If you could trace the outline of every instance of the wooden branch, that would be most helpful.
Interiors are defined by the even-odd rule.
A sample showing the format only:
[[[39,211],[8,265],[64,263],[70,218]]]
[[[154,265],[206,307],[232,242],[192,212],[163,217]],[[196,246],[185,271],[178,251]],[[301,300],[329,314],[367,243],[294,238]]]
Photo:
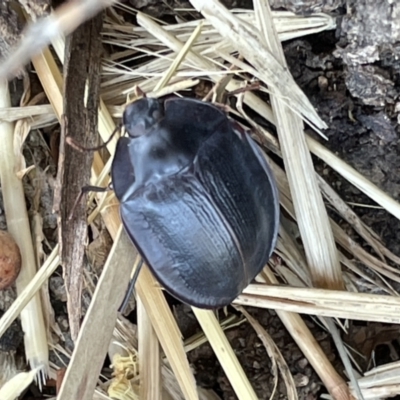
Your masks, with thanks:
[[[58,174],[58,183],[61,195],[61,201],[59,207],[59,241],[61,248],[61,260],[64,270],[65,285],[68,298],[67,304],[72,339],[76,340],[79,329],[81,306],[82,273],[87,232],[86,209],[86,203],[83,198],[73,211],[72,219],[68,220],[72,209],[81,191],[82,187],[89,184],[91,167],[93,160],[93,152],[78,152],[71,147],[65,144],[65,138],[69,136],[84,146],[93,146],[97,134],[100,80],[100,68],[102,49],[101,39],[102,15],[100,14],[90,21],[79,27],[70,37],[66,45],[66,53],[64,67],[64,110]]]

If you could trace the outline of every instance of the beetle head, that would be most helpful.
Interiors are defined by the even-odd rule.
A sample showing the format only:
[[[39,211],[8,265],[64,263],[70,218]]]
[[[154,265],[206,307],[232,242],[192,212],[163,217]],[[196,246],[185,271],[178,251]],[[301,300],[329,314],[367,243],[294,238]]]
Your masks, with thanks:
[[[153,126],[163,118],[164,114],[164,109],[163,105],[159,100],[150,98],[143,98],[128,105],[125,110],[123,116],[123,123],[129,136],[133,138],[144,135]]]

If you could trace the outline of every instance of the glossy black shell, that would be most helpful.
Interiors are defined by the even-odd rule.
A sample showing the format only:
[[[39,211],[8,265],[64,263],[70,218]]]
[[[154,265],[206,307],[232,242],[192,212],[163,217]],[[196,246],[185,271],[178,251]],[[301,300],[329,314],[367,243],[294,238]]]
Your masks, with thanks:
[[[267,262],[276,244],[279,221],[279,207],[277,191],[273,176],[259,149],[252,139],[219,109],[211,104],[191,99],[172,98],[165,101],[145,98],[129,105],[124,112],[123,121],[129,137],[122,137],[118,143],[112,167],[112,180],[116,196],[119,200],[121,216],[125,229],[156,277],[166,290],[183,302],[202,308],[216,308],[230,304],[256,276]]]

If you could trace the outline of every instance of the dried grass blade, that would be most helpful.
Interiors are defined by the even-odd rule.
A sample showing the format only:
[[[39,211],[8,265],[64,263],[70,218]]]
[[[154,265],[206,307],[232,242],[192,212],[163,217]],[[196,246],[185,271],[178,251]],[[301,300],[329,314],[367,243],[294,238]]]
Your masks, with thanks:
[[[397,360],[397,362],[388,363],[372,369],[369,371],[365,372],[364,376],[358,379],[358,383],[360,386],[365,400],[370,399],[384,399],[392,397],[400,393],[400,364]],[[350,383],[351,391],[353,389]]]
[[[122,301],[125,292],[132,267],[132,262],[136,257],[136,251],[121,227],[108,257],[80,331],[78,338],[59,393],[57,399],[62,400],[78,399],[83,400],[91,400],[93,395],[109,344],[112,337],[118,313],[118,308]]]
[[[224,38],[230,41],[235,48],[256,68],[257,73],[256,77],[266,83],[274,92],[277,97],[291,108],[295,110],[315,126],[322,129],[327,126],[320,118],[306,96],[299,88],[288,71],[278,60],[271,50],[266,46],[264,42],[260,42],[259,33],[254,27],[242,22],[230,12],[217,0],[191,0],[192,5],[208,19]],[[268,19],[273,26],[272,17]]]
[[[36,263],[28,215],[25,200],[25,196],[22,183],[15,174],[16,161],[13,149],[14,124],[7,122],[1,122],[0,127],[1,144],[0,149],[0,177],[6,218],[9,231],[19,246],[22,258],[22,267],[16,282],[17,291],[20,295],[36,274]],[[36,294],[21,313],[21,322],[24,333],[25,351],[26,357],[33,369],[41,372],[43,379],[48,370],[48,353],[47,338],[40,295]],[[0,107],[11,107],[7,81],[0,81]]]
[[[377,203],[398,219],[400,219],[400,203],[396,201],[348,164],[333,153],[315,139],[306,134],[305,136],[309,150],[316,156],[321,159],[344,178]],[[244,101],[247,105],[270,122],[276,124],[275,118],[269,105],[254,96]],[[265,138],[272,146],[276,147],[276,140],[268,134],[268,132],[261,128],[260,130]],[[393,255],[387,252],[387,250],[382,250],[388,258],[392,259]],[[394,257],[393,261],[398,263],[398,257]]]
[[[0,109],[0,121],[11,122],[18,121],[16,120],[22,119],[29,118],[40,115],[46,115],[54,113],[51,105],[45,104],[43,105],[36,105],[20,107],[8,107]]]
[[[333,229],[336,240],[341,246],[352,254],[365,265],[370,268],[374,271],[387,277],[395,281],[400,283],[400,271],[396,268],[390,266],[384,262],[376,258],[368,252],[360,245],[350,238],[345,232],[337,223],[330,219],[330,223]]]
[[[159,40],[174,51],[178,52],[183,48],[184,44],[170,33],[143,13],[137,13],[137,22],[146,29]],[[246,92],[244,95],[244,103],[253,109],[262,116],[270,120],[274,120],[272,112],[270,108],[252,92]],[[204,74],[221,70],[212,63],[212,62],[193,51],[189,51],[187,55],[186,60],[197,67],[205,70]],[[226,90],[230,92],[240,89],[243,82],[233,79],[227,84]],[[211,74],[210,79],[214,82],[218,82],[219,77]]]
[[[86,20],[90,19],[104,8],[111,6],[116,0],[73,0],[63,4],[56,9],[52,14],[33,23],[28,26],[18,46],[10,56],[0,64],[0,79],[4,79],[9,77],[21,68],[32,58],[39,53],[55,38],[62,34],[68,34],[72,32],[82,23]]]
[[[208,340],[205,336],[203,332],[200,332],[185,340],[185,352],[189,352],[197,348],[203,344],[208,342]],[[234,327],[239,326],[245,322],[245,319],[238,320],[235,316],[231,315],[225,319],[220,322],[220,326],[223,331],[230,329]]]
[[[323,178],[317,175],[319,186],[324,195],[330,203],[338,212],[353,228],[375,251],[382,261],[384,261],[384,257],[382,253],[382,250],[384,247],[378,239],[377,235],[372,233],[370,229],[366,226],[353,210],[348,206],[334,190]]]
[[[400,219],[400,204],[384,192],[353,168],[337,156],[316,140],[306,135],[307,144],[311,152],[325,162],[332,168],[360,190],[379,204],[398,219]],[[247,103],[253,110],[262,115],[269,121],[275,124],[275,119],[271,112],[269,105],[256,98],[252,98]],[[366,259],[371,260],[366,264],[370,266],[374,257],[369,254],[359,246],[354,247],[353,244],[350,246],[346,246],[352,253],[358,248],[360,250],[356,252],[362,256],[355,254],[364,263]],[[259,126],[256,127],[258,129],[272,147],[274,152],[279,153],[278,145],[275,138],[270,135],[267,131]],[[386,257],[399,265],[400,259],[385,247],[381,245],[380,251]],[[333,227],[335,236],[337,241],[342,245],[341,235],[338,235],[334,225]],[[344,234],[344,244],[348,241],[348,236]],[[278,184],[282,180],[278,178]],[[385,269],[389,267],[385,263]],[[393,280],[393,274],[389,277]],[[373,238],[376,234],[371,233]],[[372,262],[377,265],[375,261]]]
[[[41,287],[56,269],[59,265],[58,244],[52,252],[46,261],[27,285],[9,308],[3,315],[0,320],[0,338],[12,323],[19,315],[35,294],[39,291]]]
[[[316,286],[334,289],[340,289],[344,287],[341,274],[341,270],[333,234],[328,217],[317,182],[311,157],[303,132],[303,125],[299,117],[289,110],[275,94],[274,88],[271,102],[275,117],[278,134],[287,177],[289,184],[298,224],[313,282]],[[261,18],[260,23],[262,33],[269,49],[286,68],[286,63],[281,45],[277,37],[276,31],[273,26],[272,16],[268,3],[262,0],[256,0],[255,4],[256,14]]]
[[[307,135],[307,143],[310,151],[322,160],[342,176],[370,198],[383,207],[390,213],[398,219],[400,219],[400,204],[380,189],[357,171],[350,166],[314,139]]]
[[[198,399],[195,381],[192,373],[190,369],[186,354],[184,350],[180,332],[160,288],[156,287],[156,282],[147,267],[143,266],[136,285],[138,295],[141,299],[164,351],[173,371],[187,400]]]
[[[323,318],[319,319],[324,323],[327,328],[328,328],[337,350],[341,359],[346,372],[349,377],[352,384],[355,389],[356,394],[356,398],[360,400],[365,400],[363,396],[359,385],[357,379],[356,374],[352,366],[349,355],[346,349],[338,328],[334,321],[330,318]]]
[[[137,301],[138,348],[140,375],[140,400],[161,400],[162,391],[161,382],[161,363],[159,346],[159,342],[143,304],[138,296]]]
[[[47,47],[41,54],[33,58],[32,62],[46,94],[56,115],[59,122],[61,122],[61,118],[63,113],[63,108],[62,91],[63,79],[61,74],[49,49]]]
[[[399,282],[400,278],[398,269],[391,267],[384,262],[376,258],[351,239],[337,223],[331,219],[328,220],[332,228],[336,242],[351,254],[375,272],[383,275],[395,281]],[[286,176],[283,170],[279,167],[271,160],[269,158],[269,163],[277,179],[277,182],[280,195],[280,201],[283,208],[295,219],[295,215],[287,180]]]
[[[15,376],[3,386],[0,390],[0,400],[14,400],[19,397],[22,392],[32,383],[36,375],[36,374],[40,373],[40,368],[35,368],[28,372],[22,372]]]
[[[400,324],[400,297],[389,296],[361,293],[352,293],[343,291],[309,288],[296,288],[280,286],[273,286],[257,284],[251,284],[244,290],[243,294],[235,300],[235,304],[247,305],[256,307],[288,311],[303,314],[367,321],[372,321],[389,323]]]
[[[180,64],[182,63],[193,44],[196,40],[201,32],[203,23],[199,23],[195,30],[193,32],[189,39],[182,48],[168,69],[163,77],[159,82],[154,89],[155,92],[160,90],[164,88],[170,80],[171,78],[179,67]]]
[[[229,380],[239,400],[243,400],[258,399],[249,381],[244,372],[242,367],[232,349],[215,316],[212,311],[199,309],[194,307],[191,307],[217,357]]]
[[[297,286],[312,286],[309,272],[305,258],[304,254],[301,251],[294,237],[290,233],[290,229],[285,229],[284,225],[285,221],[283,216],[281,216],[281,224],[276,250],[282,254],[286,264],[296,275],[301,281],[303,285],[294,285]]]

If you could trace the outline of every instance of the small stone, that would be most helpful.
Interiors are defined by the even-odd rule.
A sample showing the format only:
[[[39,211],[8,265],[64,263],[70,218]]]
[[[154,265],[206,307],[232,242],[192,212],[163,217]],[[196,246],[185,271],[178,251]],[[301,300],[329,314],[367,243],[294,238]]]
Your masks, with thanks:
[[[12,237],[8,232],[4,231],[0,231],[0,290],[6,289],[14,283],[16,279],[19,274],[21,267],[21,256],[20,251],[18,246]]]
[[[301,374],[297,374],[292,378],[294,378],[295,386],[298,387],[304,387],[308,385],[309,381],[309,377],[305,375]]]
[[[320,89],[325,89],[327,88],[329,84],[328,79],[324,76],[322,75],[318,77],[318,85]]]
[[[253,364],[253,368],[257,370],[261,368],[260,363],[258,361],[254,361]]]
[[[305,358],[300,358],[302,359],[298,360],[297,364],[299,368],[303,370],[308,364],[308,360]]]

